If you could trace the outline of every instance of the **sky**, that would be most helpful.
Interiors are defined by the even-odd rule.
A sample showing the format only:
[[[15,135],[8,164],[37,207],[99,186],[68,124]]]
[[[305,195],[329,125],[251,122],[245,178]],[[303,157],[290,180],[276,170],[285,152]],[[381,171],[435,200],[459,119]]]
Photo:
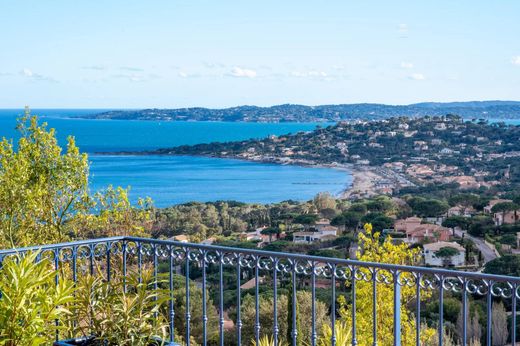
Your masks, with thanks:
[[[0,0],[0,108],[18,108],[28,105],[34,108],[170,108],[198,106],[219,108],[240,105],[268,105],[294,103],[309,105],[370,102],[374,103],[403,104],[427,101],[520,100],[520,1],[450,0],[425,1],[281,0],[242,1],[214,0],[110,0],[106,1],[66,0]]]

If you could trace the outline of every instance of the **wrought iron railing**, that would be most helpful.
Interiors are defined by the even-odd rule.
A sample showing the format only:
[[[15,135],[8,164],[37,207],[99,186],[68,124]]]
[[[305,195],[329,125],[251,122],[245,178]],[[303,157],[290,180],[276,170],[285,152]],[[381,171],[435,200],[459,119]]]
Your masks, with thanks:
[[[215,308],[207,304],[210,288],[218,315],[218,337],[212,342],[221,345],[226,345],[225,333],[232,333],[235,344],[251,344],[251,340],[243,340],[244,325],[241,314],[243,298],[243,284],[249,277],[254,283],[248,292],[253,294],[256,311],[253,326],[254,343],[258,344],[261,336],[267,334],[273,337],[275,346],[282,337],[294,345],[298,343],[297,302],[297,290],[310,291],[311,301],[310,326],[310,339],[307,344],[316,345],[321,336],[316,324],[317,287],[328,286],[329,325],[335,326],[338,319],[338,295],[346,295],[350,313],[349,320],[349,345],[368,344],[367,340],[359,341],[358,332],[359,312],[355,305],[359,303],[356,288],[362,283],[371,287],[373,303],[377,301],[377,292],[382,287],[391,287],[392,296],[387,298],[393,303],[393,316],[391,320],[378,321],[377,304],[372,303],[370,321],[373,327],[370,344],[378,345],[377,322],[392,325],[392,340],[385,340],[379,344],[390,345],[402,345],[402,310],[409,309],[414,320],[415,337],[413,344],[422,345],[421,336],[423,328],[437,328],[434,345],[443,345],[445,341],[444,334],[444,300],[447,295],[460,301],[463,310],[459,338],[462,345],[468,345],[469,304],[479,299],[481,305],[485,307],[485,314],[482,318],[482,340],[487,345],[494,345],[492,306],[494,301],[503,300],[508,308],[509,323],[508,342],[516,340],[516,325],[517,301],[520,297],[520,278],[422,267],[405,266],[275,252],[132,237],[113,237],[0,251],[0,264],[6,257],[31,251],[40,251],[40,255],[51,258],[56,268],[67,266],[74,281],[85,272],[95,275],[103,275],[109,282],[116,275],[126,276],[130,267],[140,273],[146,268],[152,270],[155,278],[163,271],[167,277],[166,286],[170,296],[168,311],[169,333],[169,345],[176,345],[174,330],[189,344],[192,331],[191,300],[190,292],[193,282],[197,282],[202,292],[200,324],[202,335],[197,335],[200,344],[208,345],[208,310]],[[185,307],[184,326],[175,326],[174,291],[174,273],[181,273],[185,281]],[[290,304],[290,337],[280,334],[278,300],[281,284],[285,287]],[[272,289],[272,325],[262,326],[260,320],[260,286]],[[227,310],[224,297],[226,285],[232,286],[236,296],[232,331],[225,329]],[[438,304],[437,322],[428,327],[421,310],[424,306],[424,295],[431,303],[434,299]],[[415,301],[402,302],[402,292],[404,288],[414,290]],[[337,345],[336,328],[331,328],[328,344]],[[235,285],[229,285],[229,274],[234,275]],[[207,274],[211,268],[212,278]],[[154,289],[158,289],[157,280]],[[198,275],[191,275],[194,270]]]

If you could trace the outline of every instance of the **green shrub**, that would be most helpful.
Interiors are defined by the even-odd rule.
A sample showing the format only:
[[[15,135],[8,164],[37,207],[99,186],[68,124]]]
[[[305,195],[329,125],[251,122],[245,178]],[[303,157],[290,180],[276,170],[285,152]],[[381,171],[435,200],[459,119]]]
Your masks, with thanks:
[[[2,295],[0,299],[0,345],[11,346],[27,346],[48,345],[54,341],[57,329],[61,331],[66,327],[64,322],[70,315],[70,311],[63,307],[73,301],[73,282],[66,280],[61,280],[55,285],[56,272],[46,258],[37,262],[38,252],[6,258],[0,271],[0,291]],[[57,320],[59,322],[58,326],[54,325]]]

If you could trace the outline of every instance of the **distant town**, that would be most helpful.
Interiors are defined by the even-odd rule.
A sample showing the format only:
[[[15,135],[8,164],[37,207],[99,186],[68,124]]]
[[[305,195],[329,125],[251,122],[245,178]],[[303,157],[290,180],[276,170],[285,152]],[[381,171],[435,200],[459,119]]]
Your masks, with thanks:
[[[343,122],[313,131],[237,142],[202,144],[163,149],[140,154],[183,155],[199,155],[284,164],[331,167],[347,170],[353,174],[354,180],[341,196],[319,195],[310,202],[288,201],[270,205],[255,205],[236,202],[192,203],[166,208],[159,213],[165,216],[164,223],[156,229],[156,236],[173,237],[180,241],[199,241],[249,247],[260,247],[275,251],[300,252],[339,257],[355,258],[358,250],[356,233],[368,222],[383,236],[391,236],[395,241],[421,247],[424,265],[456,267],[479,271],[490,262],[488,271],[505,274],[510,266],[500,268],[495,260],[518,261],[518,256],[506,257],[519,252],[520,193],[517,193],[520,181],[520,127],[478,120],[466,121],[460,116],[447,115],[416,118],[400,117],[377,121]],[[217,219],[207,224],[208,214]]]
[[[168,109],[118,110],[113,110],[91,115],[84,116],[85,118],[98,119],[130,120],[169,121],[228,121],[277,123],[278,122],[335,122],[347,120],[375,120],[401,116],[413,117],[432,116],[439,116],[447,114],[457,114],[465,118],[478,118],[511,119],[520,118],[520,102],[510,101],[475,101],[469,102],[436,103],[432,102],[403,105],[391,105],[367,103],[311,106],[287,104],[268,107],[248,106],[242,106],[220,109],[211,109],[198,107],[190,108]]]

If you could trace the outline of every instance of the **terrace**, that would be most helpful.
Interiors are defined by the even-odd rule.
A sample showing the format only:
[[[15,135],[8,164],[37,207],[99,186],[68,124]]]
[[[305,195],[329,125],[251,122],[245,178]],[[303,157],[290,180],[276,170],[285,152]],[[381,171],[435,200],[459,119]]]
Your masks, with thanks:
[[[126,289],[126,278],[130,271],[137,273],[140,281],[143,272],[149,270],[155,279],[164,276],[165,281],[155,280],[149,289],[166,291],[165,308],[168,335],[164,345],[178,345],[179,338],[188,345],[233,344],[242,345],[259,344],[265,334],[272,338],[270,345],[278,345],[287,339],[288,344],[333,345],[447,345],[445,326],[444,298],[460,300],[462,311],[473,311],[470,306],[479,302],[485,309],[480,339],[487,345],[499,345],[496,340],[516,340],[516,320],[520,278],[420,267],[404,266],[245,249],[131,237],[114,237],[0,251],[0,263],[13,256],[39,250],[38,259],[49,258],[56,270],[55,284],[67,278],[75,281],[88,274],[101,277],[107,282],[122,278]],[[493,303],[503,301],[509,312],[509,328],[498,335],[494,325]],[[461,320],[459,342],[463,345],[476,344],[471,330],[469,313],[463,313]],[[186,294],[182,298],[185,307],[181,313],[175,310],[174,275],[182,274]],[[268,323],[260,308],[262,292],[267,286],[272,292],[272,306]],[[428,326],[422,313],[426,301],[439,303],[435,323]],[[254,321],[244,320],[243,312],[244,296],[247,292],[254,300]],[[317,315],[318,304],[323,305],[326,300],[326,324],[336,328],[329,328],[329,334],[323,334],[324,326],[318,326]],[[299,308],[298,294],[306,290],[311,297],[310,313],[305,315]],[[392,303],[390,317],[378,305],[386,300]],[[282,311],[279,306],[282,293],[287,296],[287,311]],[[234,305],[224,295],[231,286],[234,291]],[[243,292],[242,283],[253,280],[253,288]],[[194,300],[192,295],[195,288],[200,290],[203,299]],[[196,311],[201,316],[194,316],[193,304],[202,304]],[[282,336],[281,325],[285,325],[290,332]],[[176,324],[180,313],[184,315],[182,325]],[[309,340],[301,340],[302,326]],[[380,335],[390,329],[391,335]],[[253,335],[252,339],[245,339],[245,335]],[[209,327],[213,323],[215,331]]]

